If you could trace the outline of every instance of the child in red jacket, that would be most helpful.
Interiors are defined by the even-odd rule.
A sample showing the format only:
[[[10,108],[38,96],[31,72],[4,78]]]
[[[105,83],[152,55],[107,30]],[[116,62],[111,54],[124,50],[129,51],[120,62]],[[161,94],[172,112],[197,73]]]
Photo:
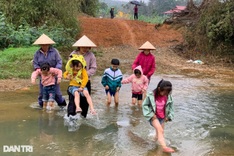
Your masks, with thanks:
[[[151,77],[154,73],[156,68],[155,57],[155,56],[149,51],[157,49],[148,41],[144,43],[139,49],[139,50],[143,50],[144,51],[140,52],[134,61],[132,65],[132,70],[136,68],[137,66],[141,65],[143,71],[143,75],[147,76],[147,77],[150,83],[150,79]]]

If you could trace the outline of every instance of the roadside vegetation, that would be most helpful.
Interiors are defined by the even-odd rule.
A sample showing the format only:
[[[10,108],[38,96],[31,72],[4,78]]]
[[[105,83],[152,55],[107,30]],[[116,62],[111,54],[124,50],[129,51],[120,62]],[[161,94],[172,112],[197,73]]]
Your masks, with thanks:
[[[183,46],[184,55],[190,58],[203,58],[207,59],[208,58],[211,63],[216,63],[218,62],[223,63],[229,66],[233,65],[234,61],[234,1],[228,1],[230,0],[225,1],[213,0],[204,0],[202,4],[198,6],[194,5],[191,1],[188,5],[189,14],[183,16],[179,16],[176,20],[177,24],[178,24],[185,28],[185,34],[184,32],[185,39],[184,48]]]
[[[60,51],[71,51],[71,45],[76,41],[80,34],[79,20],[77,18],[79,14],[83,14],[95,17],[109,18],[109,10],[111,6],[115,8],[116,17],[120,18],[133,19],[133,9],[134,5],[128,3],[118,2],[111,0],[69,0],[71,1],[61,0],[57,1],[51,0],[43,0],[39,1],[29,0],[20,0],[16,1],[0,0],[0,59],[0,79],[15,78],[29,78],[32,70],[32,63],[33,55],[39,47],[31,45],[43,32],[56,42],[55,46]],[[152,23],[159,24],[163,23],[167,17],[162,13],[173,8],[177,5],[186,5],[189,13],[175,18],[175,23],[181,25],[178,27],[183,28],[185,41],[183,45],[179,45],[179,51],[181,55],[190,58],[199,59],[208,58],[213,62],[222,62],[228,64],[228,66],[233,65],[234,59],[234,1],[230,0],[220,1],[222,0],[189,0],[187,4],[187,0],[149,0],[148,5],[142,2],[139,8],[139,20]]]
[[[77,21],[77,15],[80,13],[85,13],[94,16],[98,11],[98,0],[68,0],[70,1],[62,0],[57,1],[51,0],[42,0],[38,1],[30,0],[21,0],[15,1],[1,0],[0,3],[1,8],[0,9],[0,49],[11,47],[15,47],[30,46],[43,32],[49,36],[56,42],[58,46],[64,46],[69,45],[74,42],[76,38],[80,31],[79,25],[79,21]]]
[[[95,16],[98,11],[98,0],[68,0],[70,1],[62,0],[57,1],[51,0],[42,0],[38,1],[30,0],[19,0],[15,1],[1,0],[0,3],[0,50],[0,79],[17,78],[29,78],[31,74],[32,70],[32,62],[33,56],[35,52],[38,48],[38,46],[32,46],[32,44],[40,35],[44,33],[53,39],[56,43],[54,46],[60,50],[58,51],[63,51],[71,48],[71,46],[76,40],[80,32],[79,22],[77,19],[78,14],[83,13],[91,16]]]

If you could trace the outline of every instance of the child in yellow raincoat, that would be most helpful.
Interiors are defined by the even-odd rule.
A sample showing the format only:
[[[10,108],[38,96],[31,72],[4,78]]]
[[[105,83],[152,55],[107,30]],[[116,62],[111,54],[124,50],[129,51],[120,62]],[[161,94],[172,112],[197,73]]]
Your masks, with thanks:
[[[73,54],[71,59],[67,62],[66,66],[66,70],[63,75],[65,79],[69,79],[70,81],[68,89],[69,92],[75,97],[76,113],[81,113],[82,111],[82,109],[80,107],[80,95],[86,97],[87,101],[90,106],[91,112],[92,114],[96,114],[91,97],[86,87],[85,87],[88,81],[88,76],[87,72],[85,68],[86,64],[86,62],[83,56],[81,55],[79,55]]]

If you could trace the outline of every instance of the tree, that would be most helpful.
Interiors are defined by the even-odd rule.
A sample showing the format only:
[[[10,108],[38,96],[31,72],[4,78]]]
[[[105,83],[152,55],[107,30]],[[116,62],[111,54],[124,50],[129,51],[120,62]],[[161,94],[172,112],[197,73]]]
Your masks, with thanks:
[[[109,15],[108,5],[104,2],[101,2],[99,5],[99,14],[103,17],[107,15],[108,14]]]
[[[150,14],[164,14],[162,13],[173,8],[177,5],[176,4],[175,0],[150,0],[148,4],[148,9],[149,7]]]
[[[1,0],[0,2],[1,8],[0,8],[7,18],[8,22],[12,23],[17,26],[21,25],[21,24],[26,22],[32,26],[36,26],[45,24],[46,23],[50,25],[60,22],[60,24],[67,25],[66,23],[70,17],[74,18],[77,13],[80,12],[81,2],[85,1],[83,0],[69,0],[71,1],[61,0],[57,1],[51,0],[42,0],[38,1],[32,0]]]
[[[82,12],[92,16],[96,16],[98,12],[99,2],[98,0],[83,0],[81,3],[81,8]]]
[[[188,27],[186,35],[187,47],[190,49],[195,49],[203,52],[202,54],[212,55],[218,57],[222,56],[227,56],[229,62],[234,62],[234,49],[233,51],[234,45],[234,1],[230,0],[203,0],[200,6],[196,6],[193,1],[194,0],[190,0],[187,7],[190,13],[184,17],[179,18],[179,20],[185,19],[189,19],[192,24]]]

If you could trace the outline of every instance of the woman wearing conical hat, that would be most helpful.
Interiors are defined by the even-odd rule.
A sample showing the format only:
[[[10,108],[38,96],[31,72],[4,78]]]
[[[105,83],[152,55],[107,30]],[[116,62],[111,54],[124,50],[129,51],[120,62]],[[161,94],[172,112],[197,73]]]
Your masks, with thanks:
[[[89,87],[90,83],[90,79],[96,72],[97,66],[96,62],[96,58],[94,54],[90,51],[92,47],[96,47],[96,46],[88,37],[84,35],[77,41],[73,44],[73,47],[77,47],[77,49],[72,52],[69,56],[69,60],[72,56],[72,54],[83,55],[86,61],[86,69],[88,73],[89,79],[88,86],[87,86],[90,93],[91,93],[91,87]]]
[[[151,50],[155,50],[156,48],[148,41],[144,43],[139,49],[140,50],[142,50],[138,55],[134,61],[132,65],[132,69],[134,69],[138,66],[141,65],[143,72],[143,74],[149,79],[149,83],[151,77],[154,73],[156,68],[155,57],[151,52]]]
[[[69,59],[71,59],[73,54],[81,55],[85,58],[86,64],[86,70],[88,74],[88,78],[89,78],[88,82],[86,86],[88,90],[90,95],[91,95],[91,83],[90,78],[95,74],[97,69],[96,58],[94,54],[90,51],[91,49],[92,48],[97,46],[85,35],[83,36],[73,44],[73,47],[77,47],[77,49],[72,52],[69,56]],[[81,97],[80,102],[81,100],[81,105],[82,111],[81,116],[82,114],[85,118],[86,117],[88,110],[89,105],[88,104],[85,98]],[[74,99],[74,97],[69,94],[69,102],[72,103]]]
[[[51,45],[56,43],[46,35],[44,34],[43,34],[32,44],[37,45],[38,45],[41,47],[35,52],[33,62],[34,70],[40,69],[41,65],[45,63],[48,63],[51,67],[55,68],[62,69],[62,60],[59,53],[57,49],[53,48]],[[58,104],[60,106],[66,106],[66,102],[64,98],[62,97],[62,93],[61,93],[59,84],[56,84],[56,91],[55,100]],[[42,95],[42,91],[43,87],[41,83],[41,81],[39,85],[40,89],[38,99],[38,103],[41,107],[43,106]]]

